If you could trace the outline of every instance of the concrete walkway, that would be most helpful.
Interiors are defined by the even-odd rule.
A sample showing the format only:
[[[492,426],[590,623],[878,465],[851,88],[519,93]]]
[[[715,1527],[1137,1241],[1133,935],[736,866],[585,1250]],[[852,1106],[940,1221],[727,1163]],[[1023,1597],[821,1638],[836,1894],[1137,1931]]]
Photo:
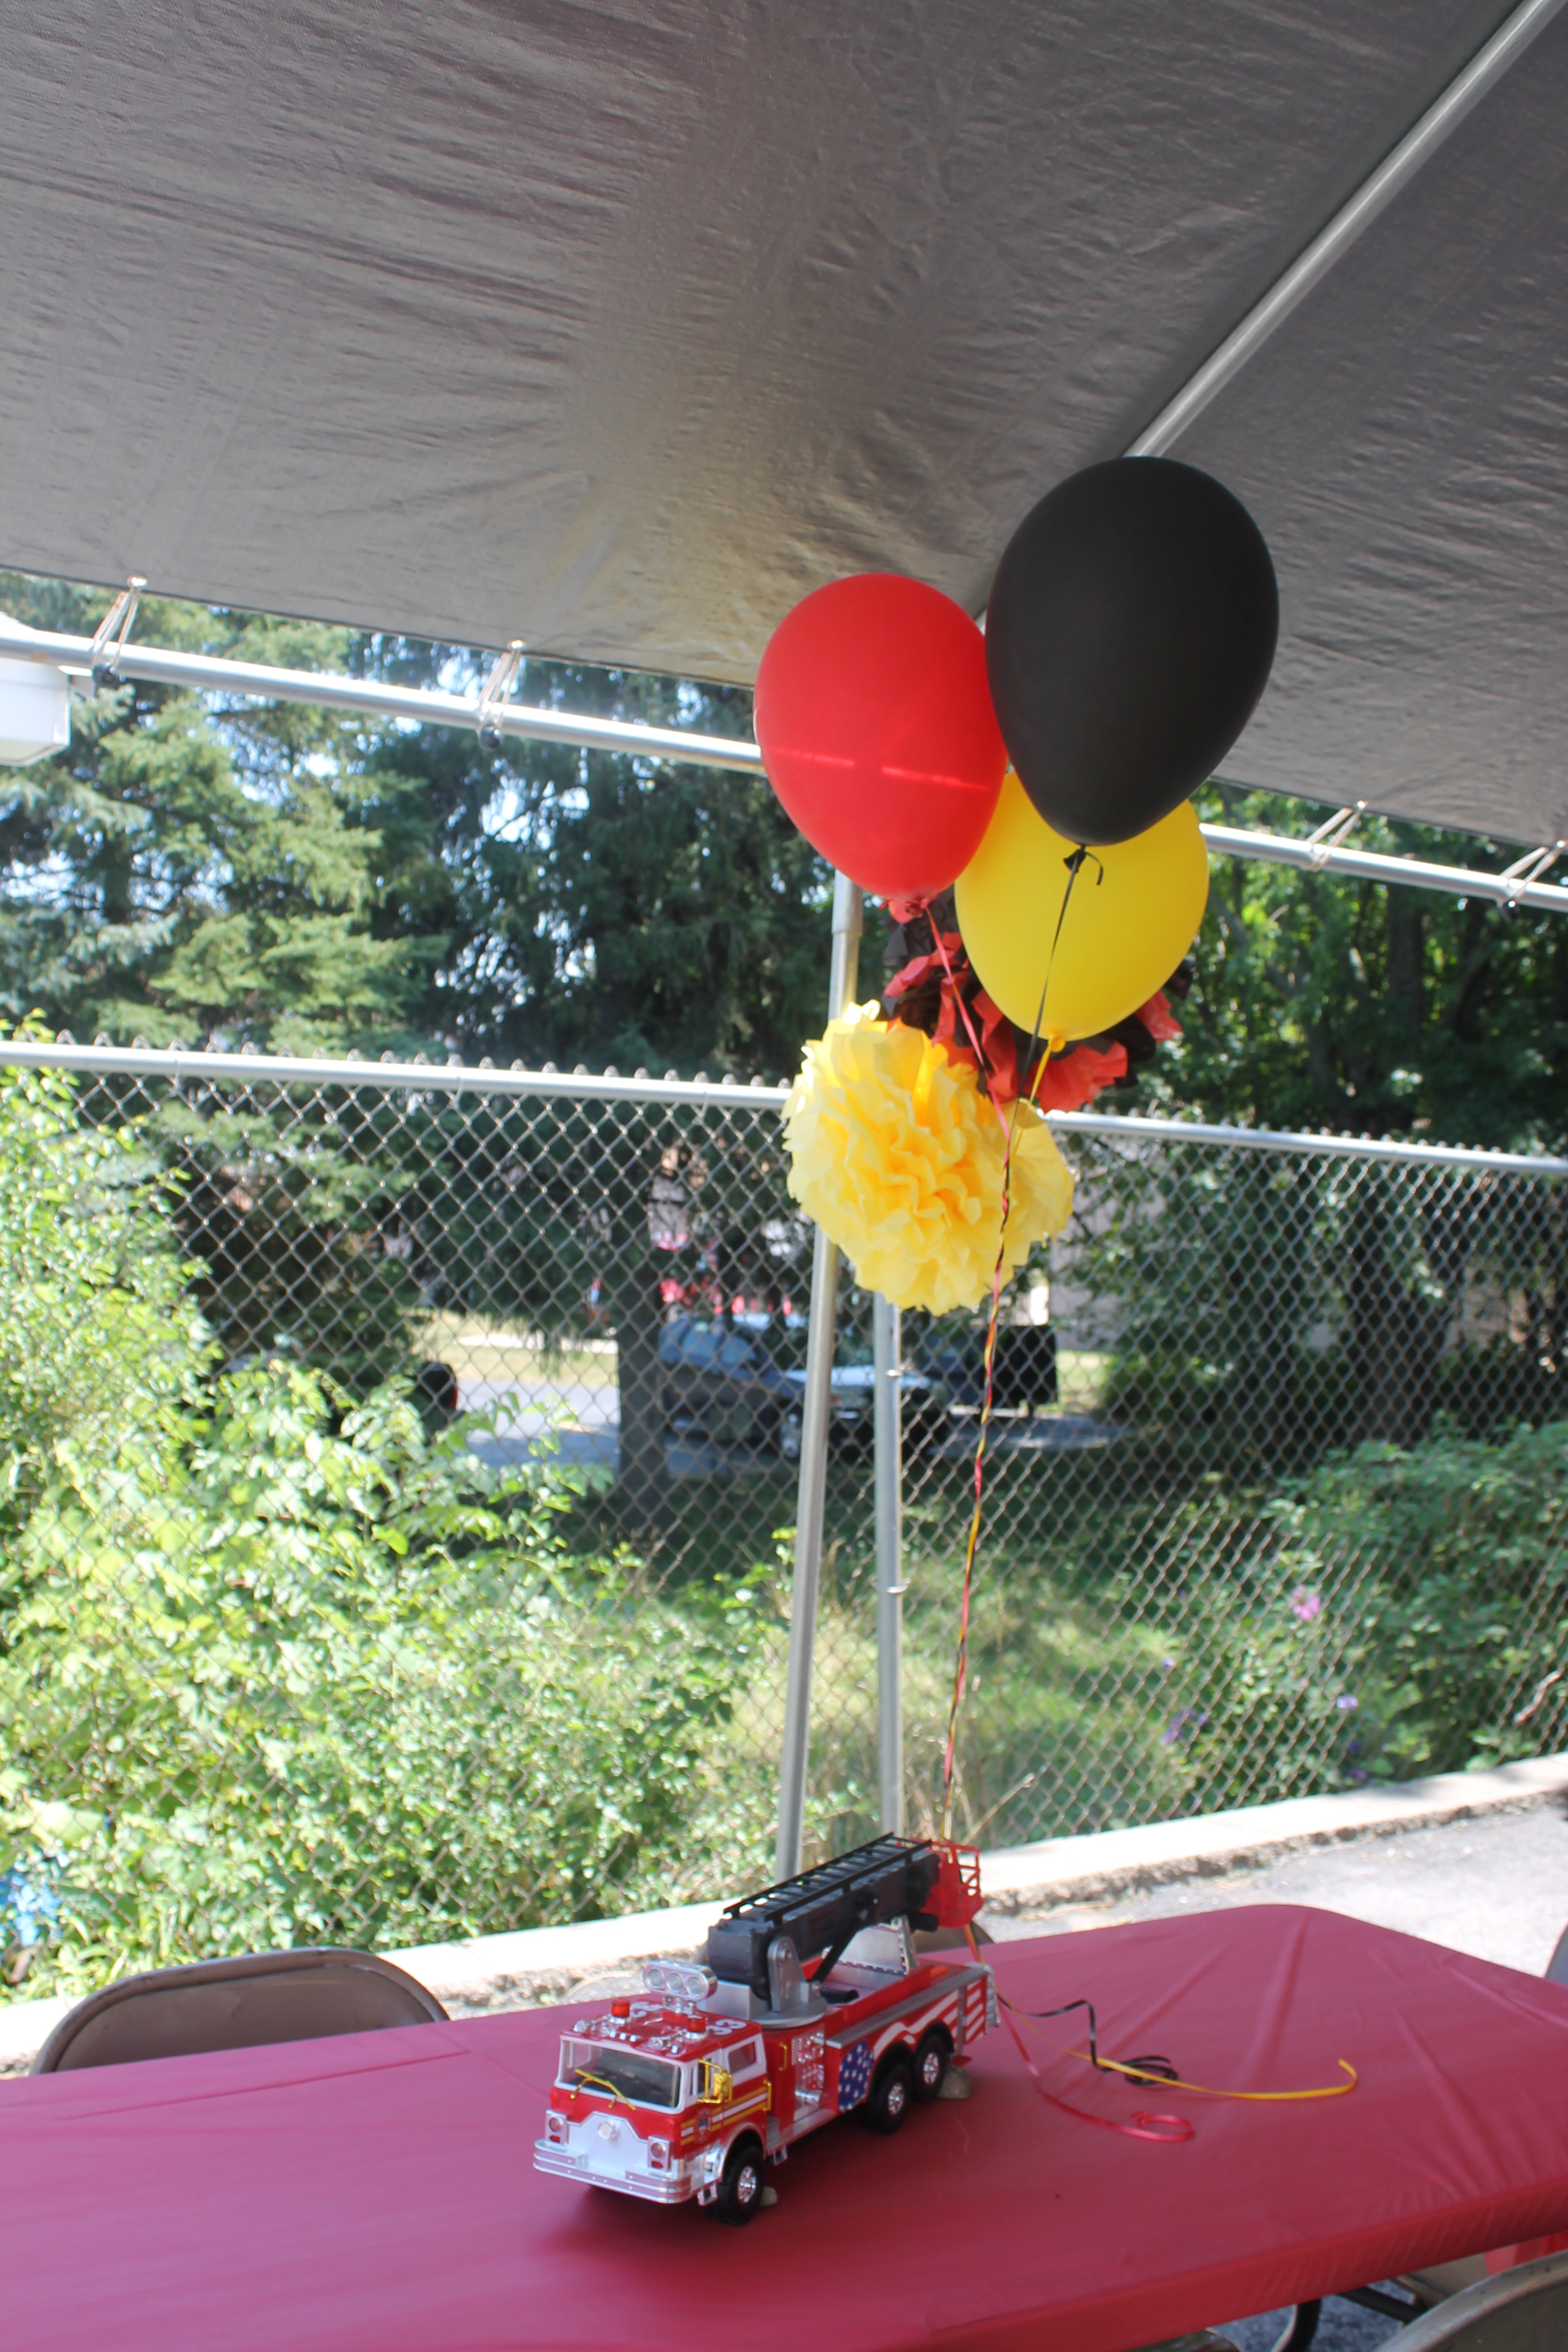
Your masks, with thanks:
[[[1304,1904],[1350,1916],[1540,1976],[1568,1924],[1568,1819],[1559,1805],[1545,1804],[1382,1834],[1366,1834],[1352,1843],[1316,1848],[1215,1876],[1191,1877],[1099,1901],[1026,1909],[991,1921],[998,1938],[1089,1927],[1246,1904]]]

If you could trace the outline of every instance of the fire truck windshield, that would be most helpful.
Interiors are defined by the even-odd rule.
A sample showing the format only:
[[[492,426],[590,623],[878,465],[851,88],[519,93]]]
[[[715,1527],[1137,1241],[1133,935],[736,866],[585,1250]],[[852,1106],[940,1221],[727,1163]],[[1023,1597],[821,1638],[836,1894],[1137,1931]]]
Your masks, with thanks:
[[[563,2041],[561,2079],[568,2087],[610,2092],[630,2103],[674,2110],[680,2105],[681,2067],[676,2063],[623,2047],[608,2046],[569,2038]]]

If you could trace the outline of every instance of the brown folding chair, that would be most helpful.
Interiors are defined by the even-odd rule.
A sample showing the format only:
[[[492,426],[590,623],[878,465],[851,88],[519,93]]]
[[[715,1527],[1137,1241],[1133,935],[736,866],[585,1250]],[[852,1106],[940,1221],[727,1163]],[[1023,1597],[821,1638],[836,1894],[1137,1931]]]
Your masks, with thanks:
[[[369,1954],[332,1948],[309,1948],[272,1953],[243,1955],[130,1976],[80,2001],[56,2027],[33,2062],[33,2074],[214,2052],[444,2021],[447,2014],[437,2000],[398,1967]]]

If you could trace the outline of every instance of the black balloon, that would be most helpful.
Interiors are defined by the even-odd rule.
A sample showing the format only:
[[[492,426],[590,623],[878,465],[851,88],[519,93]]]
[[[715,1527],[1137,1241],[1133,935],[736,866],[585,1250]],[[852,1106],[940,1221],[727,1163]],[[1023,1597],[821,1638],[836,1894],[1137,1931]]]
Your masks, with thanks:
[[[1210,475],[1169,459],[1123,458],[1089,467],[1058,485],[1034,508],[1010,541],[997,571],[986,618],[986,660],[996,717],[1014,767],[1035,805],[1056,830],[1075,842],[1102,845],[1126,840],[1152,826],[1213,773],[1253,713],[1268,677],[1278,637],[1278,588],[1267,543],[1244,505]]]

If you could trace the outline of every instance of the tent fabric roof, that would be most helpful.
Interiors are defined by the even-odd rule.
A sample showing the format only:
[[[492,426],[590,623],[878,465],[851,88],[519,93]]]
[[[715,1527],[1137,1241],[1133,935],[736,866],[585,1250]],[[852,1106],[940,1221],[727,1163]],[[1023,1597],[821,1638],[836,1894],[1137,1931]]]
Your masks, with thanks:
[[[805,589],[856,568],[909,571],[981,610],[999,551],[1027,507],[1066,472],[1124,449],[1504,18],[1499,0],[921,0],[854,12],[825,0],[450,0],[435,15],[405,3],[27,7],[5,0],[0,562],[267,610],[710,677],[749,681],[772,625]],[[1227,772],[1250,782],[1536,842],[1568,833],[1568,13],[1561,15],[1174,447],[1248,500],[1280,570],[1283,637],[1273,684]]]

